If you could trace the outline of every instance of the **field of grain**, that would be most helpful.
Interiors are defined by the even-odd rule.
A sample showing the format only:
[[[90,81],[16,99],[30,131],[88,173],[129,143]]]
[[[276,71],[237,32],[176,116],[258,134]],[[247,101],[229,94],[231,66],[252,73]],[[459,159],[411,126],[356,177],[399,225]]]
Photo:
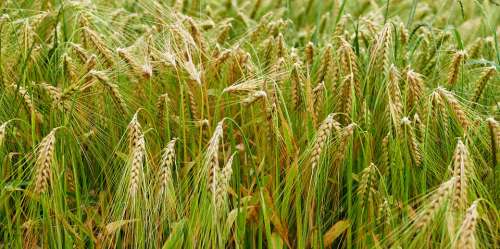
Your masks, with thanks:
[[[500,2],[494,0],[0,0],[0,249],[42,248],[87,249],[123,248],[146,249],[195,248],[280,249],[291,248],[500,249],[500,73]]]

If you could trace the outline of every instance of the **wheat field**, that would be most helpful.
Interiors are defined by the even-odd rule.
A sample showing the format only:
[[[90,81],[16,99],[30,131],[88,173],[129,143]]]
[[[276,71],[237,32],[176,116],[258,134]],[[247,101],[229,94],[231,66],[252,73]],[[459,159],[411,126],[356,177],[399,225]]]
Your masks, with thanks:
[[[0,9],[0,248],[138,248],[225,248],[278,249],[291,248],[500,249],[500,44],[500,3],[496,0],[107,0],[1,0]]]

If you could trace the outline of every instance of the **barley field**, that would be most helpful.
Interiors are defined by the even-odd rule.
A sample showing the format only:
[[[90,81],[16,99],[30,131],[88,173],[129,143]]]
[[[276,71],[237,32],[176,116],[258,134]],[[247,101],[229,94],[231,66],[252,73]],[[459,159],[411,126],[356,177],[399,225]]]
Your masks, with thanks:
[[[291,248],[500,249],[500,2],[496,0],[1,0],[0,5],[0,248],[26,248],[103,249],[107,248],[162,249],[192,248],[279,249]]]

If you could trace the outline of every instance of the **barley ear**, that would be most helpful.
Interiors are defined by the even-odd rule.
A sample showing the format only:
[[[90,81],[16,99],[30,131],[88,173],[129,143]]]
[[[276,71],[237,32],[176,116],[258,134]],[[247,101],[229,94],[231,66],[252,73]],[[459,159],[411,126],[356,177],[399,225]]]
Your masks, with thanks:
[[[449,69],[447,81],[448,86],[452,87],[452,86],[456,84],[460,70],[460,68],[462,65],[464,61],[466,56],[466,52],[462,50],[463,51],[457,51],[454,55]]]
[[[143,167],[145,156],[145,142],[144,137],[141,126],[138,120],[138,113],[135,113],[131,121],[128,126],[129,148],[131,151],[130,168],[129,189],[129,193],[133,201],[134,200],[141,185],[143,180],[144,175],[143,171]]]
[[[54,129],[40,142],[39,147],[37,152],[37,156],[35,164],[35,169],[36,169],[34,181],[34,191],[36,195],[42,194],[47,191],[51,180],[52,169],[51,169],[54,158],[54,154],[56,138],[55,135],[56,129]]]
[[[313,172],[319,163],[320,157],[323,150],[330,136],[334,130],[340,130],[340,124],[334,120],[334,113],[328,115],[325,119],[320,125],[317,132],[316,139],[313,146],[312,150],[311,159],[311,165]]]
[[[473,97],[472,97],[471,101],[476,102],[478,102],[482,95],[486,86],[487,82],[495,76],[496,71],[495,67],[490,67],[486,69],[485,69],[477,81],[476,80],[475,86],[476,86]]]
[[[459,231],[458,237],[453,247],[455,249],[472,249],[476,248],[476,238],[475,234],[477,225],[479,219],[478,204],[478,199],[472,203],[472,205],[468,209]]]
[[[469,159],[469,154],[467,148],[459,138],[457,144],[453,158],[453,175],[457,180],[455,187],[453,201],[453,208],[456,210],[460,209],[466,203],[467,199],[469,180],[473,172],[471,166]]]
[[[497,166],[496,165],[500,160],[500,127],[498,123],[494,118],[491,117],[487,119],[490,133],[490,138],[491,148],[493,167]]]

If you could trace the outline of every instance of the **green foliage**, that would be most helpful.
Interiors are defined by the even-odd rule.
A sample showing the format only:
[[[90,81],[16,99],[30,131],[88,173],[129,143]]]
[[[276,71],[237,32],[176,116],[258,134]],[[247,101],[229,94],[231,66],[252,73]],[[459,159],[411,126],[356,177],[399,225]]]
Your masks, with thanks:
[[[500,248],[500,162],[499,87],[500,53],[498,43],[500,12],[495,1],[259,0],[250,1],[178,0],[95,0],[81,1],[59,0],[5,0],[0,2],[0,248]]]

